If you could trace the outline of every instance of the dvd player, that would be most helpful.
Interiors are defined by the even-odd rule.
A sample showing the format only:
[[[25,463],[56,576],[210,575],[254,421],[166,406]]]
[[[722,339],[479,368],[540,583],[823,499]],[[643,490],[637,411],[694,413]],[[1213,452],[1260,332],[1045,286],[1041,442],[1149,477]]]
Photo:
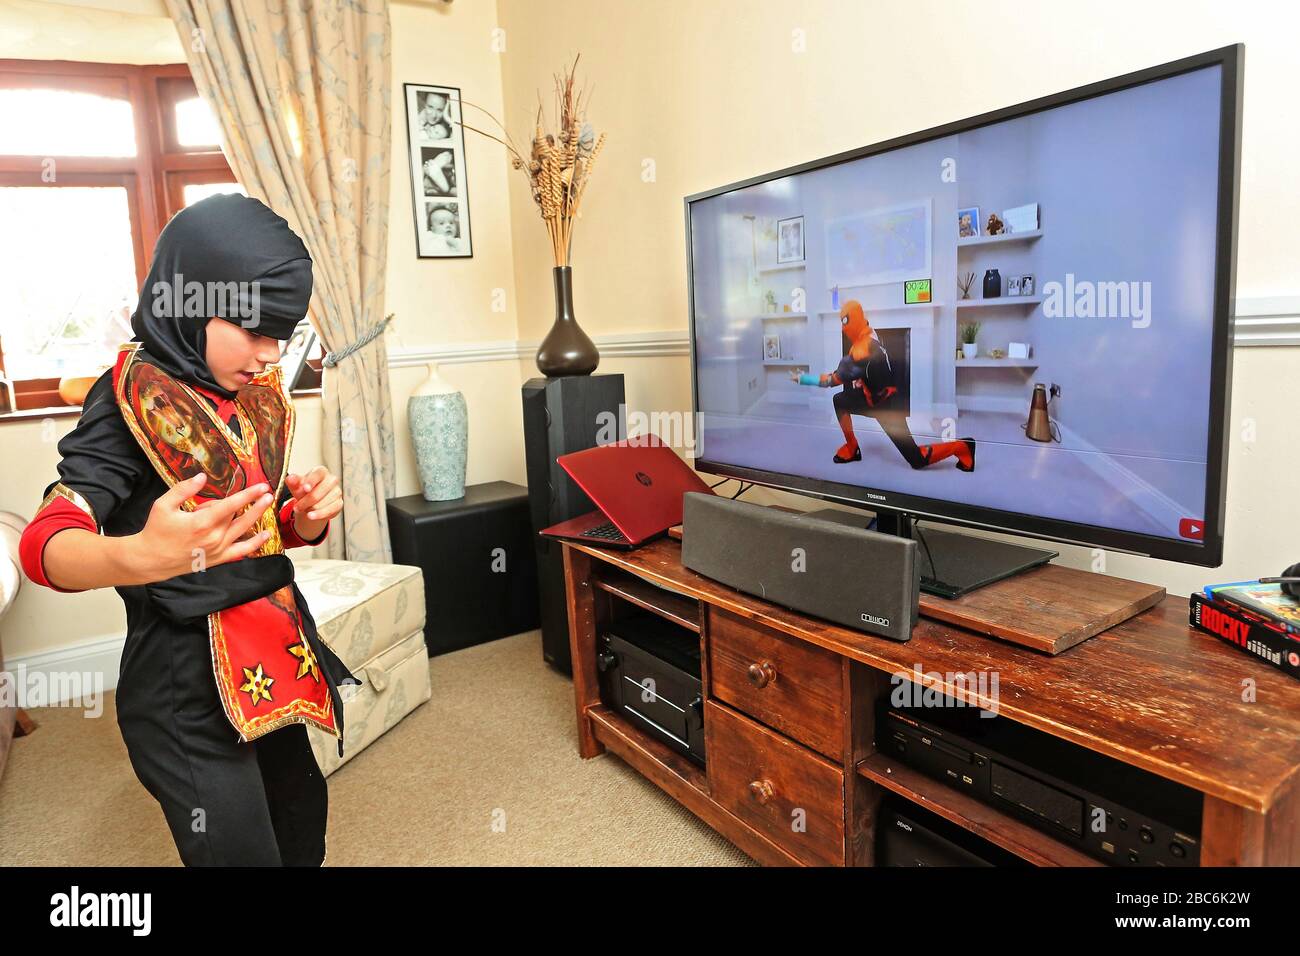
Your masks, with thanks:
[[[1008,851],[920,806],[891,795],[882,802],[878,814],[876,828],[877,839],[875,865],[882,867],[1023,867],[1030,865]]]
[[[999,716],[981,718],[979,709],[967,707],[897,707],[884,700],[877,726],[877,749],[1048,834],[1099,860],[1122,866],[1199,866],[1202,797],[1197,791]]]

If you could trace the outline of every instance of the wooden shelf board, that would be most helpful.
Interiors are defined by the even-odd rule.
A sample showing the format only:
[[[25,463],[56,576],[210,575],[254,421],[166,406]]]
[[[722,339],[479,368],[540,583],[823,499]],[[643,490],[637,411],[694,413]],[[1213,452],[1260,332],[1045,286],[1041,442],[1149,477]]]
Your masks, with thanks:
[[[629,552],[570,542],[564,545],[785,632],[887,673],[912,674],[915,666],[929,675],[923,683],[972,703],[970,691],[949,676],[982,671],[999,675],[999,714],[1252,811],[1265,811],[1289,791],[1300,763],[1300,682],[1189,626],[1187,598],[1166,597],[1160,604],[1054,657],[924,617],[908,642],[895,642],[825,622],[742,593],[682,567],[680,541],[665,536]],[[1240,700],[1241,681],[1249,676],[1258,690],[1253,703]]]
[[[632,577],[612,579],[601,576],[599,567],[592,581],[596,587],[694,632],[700,631],[698,602]]]
[[[919,601],[920,614],[966,629],[1005,640],[1049,654],[1059,654],[1156,605],[1166,597],[1165,588],[1049,563],[977,589],[954,600],[923,593]]]
[[[588,708],[587,714],[595,726],[597,738],[662,786],[661,780],[681,784],[707,795],[709,791],[706,772],[702,767],[646,734],[637,731],[627,720],[605,705],[601,704]],[[629,749],[636,751],[630,759],[621,752]]]
[[[607,748],[758,862],[770,865],[799,866],[798,860],[714,802],[712,798],[705,769],[635,728],[606,705],[598,704],[587,708],[586,715],[592,724],[596,738]]]
[[[1039,866],[1100,867],[1103,863],[996,809],[925,775],[881,753],[876,753],[860,762],[857,769],[861,776],[929,810],[1029,862]]]

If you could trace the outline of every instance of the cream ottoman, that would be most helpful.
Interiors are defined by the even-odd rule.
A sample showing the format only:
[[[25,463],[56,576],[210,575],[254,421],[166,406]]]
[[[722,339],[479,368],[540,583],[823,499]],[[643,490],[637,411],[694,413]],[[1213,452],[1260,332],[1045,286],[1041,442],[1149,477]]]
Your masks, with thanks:
[[[295,580],[308,602],[322,639],[365,684],[344,703],[345,755],[339,759],[336,739],[317,727],[307,725],[317,762],[327,777],[431,696],[428,657],[424,636],[426,613],[422,569],[399,564],[378,564],[291,556],[296,570]]]

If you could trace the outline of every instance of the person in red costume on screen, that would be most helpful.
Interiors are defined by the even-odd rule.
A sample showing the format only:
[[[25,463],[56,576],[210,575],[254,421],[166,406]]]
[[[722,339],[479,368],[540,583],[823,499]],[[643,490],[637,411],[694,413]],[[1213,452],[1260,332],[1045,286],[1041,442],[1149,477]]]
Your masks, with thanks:
[[[905,410],[893,407],[898,390],[894,384],[893,369],[885,348],[875,336],[860,302],[848,299],[840,310],[840,318],[844,333],[850,343],[849,353],[843,357],[835,371],[818,376],[791,371],[792,380],[803,385],[813,385],[824,388],[839,385],[844,388],[834,396],[833,404],[845,441],[832,457],[835,463],[861,461],[861,449],[854,433],[851,416],[855,414],[874,418],[912,469],[921,469],[951,457],[955,459],[958,470],[971,473],[975,467],[975,441],[969,438],[926,445],[916,444],[907,424]]]
[[[279,367],[281,341],[290,338],[308,309],[313,268],[307,249],[285,220],[254,198],[221,194],[179,211],[160,234],[132,323],[134,338],[120,348],[115,365],[92,384],[76,427],[59,441],[58,473],[19,542],[23,568],[33,581],[63,593],[113,586],[125,604],[127,628],[115,698],[117,719],[132,767],[161,808],[184,865],[321,865],[326,853],[327,786],[311,748],[306,724],[320,727],[344,747],[341,687],[360,683],[321,639],[284,549],[321,543],[343,503],[338,480],[321,465],[302,475],[287,472],[295,415]]]

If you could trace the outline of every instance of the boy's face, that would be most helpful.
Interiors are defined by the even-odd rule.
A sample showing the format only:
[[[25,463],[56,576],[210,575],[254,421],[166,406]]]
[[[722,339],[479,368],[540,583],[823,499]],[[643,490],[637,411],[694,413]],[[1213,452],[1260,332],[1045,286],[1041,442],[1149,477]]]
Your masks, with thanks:
[[[281,356],[280,340],[259,334],[252,328],[246,329],[237,324],[215,317],[208,320],[206,328],[206,360],[214,380],[225,389],[235,391],[246,385],[268,365],[279,361]]]

